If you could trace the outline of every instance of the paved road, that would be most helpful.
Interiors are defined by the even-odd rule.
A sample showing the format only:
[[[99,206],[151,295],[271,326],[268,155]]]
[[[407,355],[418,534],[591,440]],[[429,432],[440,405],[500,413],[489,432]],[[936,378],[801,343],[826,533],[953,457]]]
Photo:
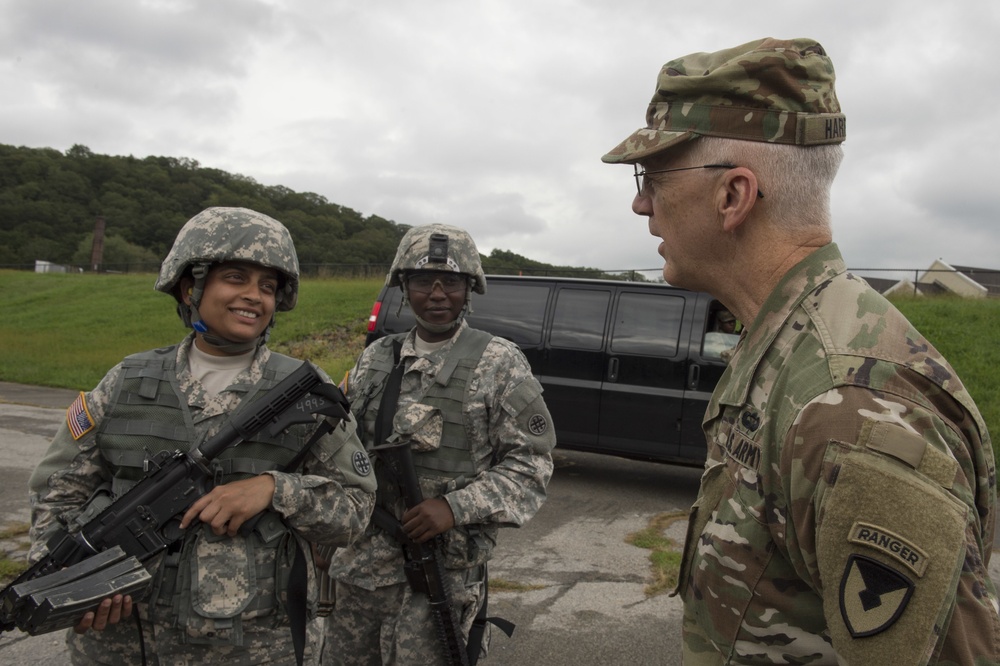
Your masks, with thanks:
[[[648,551],[627,544],[625,539],[659,513],[688,509],[696,494],[700,470],[631,461],[573,452],[559,452],[547,502],[527,527],[501,531],[499,550],[490,567],[491,578],[532,586],[532,591],[491,593],[491,614],[509,619],[518,625],[512,639],[495,631],[490,655],[482,664],[497,666],[530,664],[578,665],[620,663],[679,665],[679,602],[663,594],[647,599],[643,590],[649,579]],[[28,520],[26,488],[28,478],[77,393],[0,382],[0,502],[6,507],[0,527]],[[15,632],[0,637],[0,664],[65,665],[66,657],[60,633],[34,637]],[[683,520],[667,531],[679,544],[683,539]]]

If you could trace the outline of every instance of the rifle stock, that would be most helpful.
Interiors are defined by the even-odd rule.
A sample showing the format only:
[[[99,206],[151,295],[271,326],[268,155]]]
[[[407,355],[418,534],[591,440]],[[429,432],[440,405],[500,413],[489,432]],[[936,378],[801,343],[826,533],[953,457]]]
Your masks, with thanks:
[[[347,420],[349,405],[337,387],[324,381],[315,366],[306,361],[266,394],[235,414],[217,434],[189,452],[162,452],[147,460],[147,469],[138,483],[97,513],[75,533],[59,528],[47,542],[48,553],[0,592],[0,633],[17,628],[33,634],[72,626],[87,608],[79,609],[81,599],[88,599],[95,589],[104,590],[101,599],[127,588],[140,595],[147,590],[131,573],[118,581],[122,588],[91,575],[105,570],[92,571],[83,562],[116,547],[123,555],[144,563],[182,537],[180,519],[189,507],[214,486],[214,475],[208,464],[226,449],[237,445],[269,427],[276,433],[294,424],[314,422],[316,414]],[[63,618],[60,622],[42,621],[34,617],[37,606]],[[75,617],[54,606],[56,597],[67,607],[73,606]],[[66,591],[67,580],[75,582],[75,586]],[[53,593],[52,599],[45,599],[46,590]]]

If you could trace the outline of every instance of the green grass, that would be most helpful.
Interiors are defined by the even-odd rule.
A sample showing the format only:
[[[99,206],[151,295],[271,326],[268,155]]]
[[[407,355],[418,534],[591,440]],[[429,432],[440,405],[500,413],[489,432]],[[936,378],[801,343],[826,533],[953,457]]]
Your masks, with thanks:
[[[489,581],[489,588],[490,592],[525,592],[545,589],[546,585],[522,583],[501,578],[495,578],[491,577]]]
[[[28,568],[27,553],[30,545],[29,538],[29,525],[25,523],[13,523],[0,530],[0,541],[17,541],[21,550],[16,552],[12,558],[6,553],[7,545],[0,551],[0,585],[6,585]]]
[[[652,581],[644,589],[646,597],[652,597],[673,590],[677,583],[682,555],[680,551],[681,545],[665,535],[665,531],[674,523],[689,518],[686,511],[673,511],[658,514],[652,517],[647,527],[626,537],[626,542],[637,547],[650,550],[649,560],[651,565]]]
[[[0,304],[4,313],[0,321],[0,380],[27,384],[89,390],[127,354],[179,342],[187,332],[176,313],[173,298],[153,290],[154,275],[45,274],[0,270]],[[270,344],[273,349],[315,362],[337,380],[349,369],[362,349],[368,314],[382,284],[382,279],[353,280],[319,278],[303,282],[298,305],[293,311],[278,313]]]
[[[1000,299],[962,299],[954,297],[911,297],[892,298],[894,303],[923,335],[943,354],[956,371],[975,401],[991,433],[995,455],[1000,460],[1000,331]]]
[[[153,290],[154,275],[45,274],[0,269],[0,380],[81,390],[90,389],[127,354],[177,342],[186,334],[170,297]],[[350,368],[362,348],[368,314],[382,284],[382,279],[358,279],[314,278],[303,281],[298,308],[278,315],[270,346],[276,350],[313,361],[337,380]],[[1000,439],[1000,393],[1000,299],[975,300],[903,297],[893,301],[952,363],[976,401],[996,441]]]

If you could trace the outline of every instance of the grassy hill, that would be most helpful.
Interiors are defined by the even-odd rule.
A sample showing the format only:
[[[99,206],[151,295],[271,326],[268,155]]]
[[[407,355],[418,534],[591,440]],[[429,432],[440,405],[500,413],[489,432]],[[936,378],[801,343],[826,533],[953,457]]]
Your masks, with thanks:
[[[179,342],[187,332],[176,313],[172,297],[153,290],[154,274],[109,275],[105,274],[45,274],[0,270],[0,300],[4,314],[0,321],[0,380],[89,391],[124,355]],[[278,313],[271,340],[272,348],[300,358],[308,358],[338,379],[350,368],[362,348],[368,314],[382,284],[382,279],[353,280],[316,278],[302,282],[298,306],[293,311]]]
[[[187,333],[175,312],[171,298],[152,289],[156,277],[150,274],[109,275],[95,274],[45,274],[0,270],[0,291],[3,316],[0,320],[0,380],[4,381],[87,390],[127,354],[177,342]],[[302,283],[299,305],[293,312],[279,313],[271,341],[272,348],[299,358],[309,358],[337,380],[348,370],[361,350],[370,308],[381,286],[382,279],[311,278]],[[1000,300],[973,301],[954,298],[909,298],[898,299],[894,302],[952,363],[976,400],[998,445],[1000,438],[1000,347],[997,343],[996,323],[1000,321]]]

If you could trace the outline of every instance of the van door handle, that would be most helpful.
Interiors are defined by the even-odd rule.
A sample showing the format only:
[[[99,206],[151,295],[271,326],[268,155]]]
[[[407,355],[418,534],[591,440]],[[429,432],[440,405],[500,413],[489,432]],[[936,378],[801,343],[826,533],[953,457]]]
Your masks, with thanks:
[[[619,362],[617,357],[612,357],[609,361],[607,381],[612,382],[617,382],[618,376]]]
[[[700,380],[700,366],[693,363],[689,368],[688,379],[688,390],[697,390]]]

